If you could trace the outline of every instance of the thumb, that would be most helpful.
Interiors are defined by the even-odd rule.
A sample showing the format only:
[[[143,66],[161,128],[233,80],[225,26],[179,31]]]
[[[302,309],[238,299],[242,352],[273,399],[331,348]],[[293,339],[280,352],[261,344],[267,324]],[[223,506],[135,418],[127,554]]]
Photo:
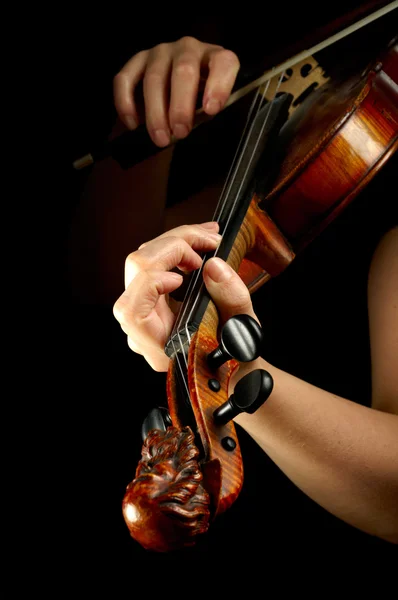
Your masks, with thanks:
[[[237,273],[224,261],[217,256],[208,260],[204,267],[203,274],[203,278],[207,289],[219,312],[222,322],[238,314],[247,314],[258,320],[254,312],[250,295],[247,287]]]

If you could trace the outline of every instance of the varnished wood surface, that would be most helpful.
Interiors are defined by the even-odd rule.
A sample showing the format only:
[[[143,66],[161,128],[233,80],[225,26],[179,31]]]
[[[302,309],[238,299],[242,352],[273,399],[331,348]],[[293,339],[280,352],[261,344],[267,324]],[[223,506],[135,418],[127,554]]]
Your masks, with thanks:
[[[239,275],[249,288],[251,294],[270,278],[276,276],[288,266],[295,256],[291,247],[269,215],[259,207],[259,198],[255,195],[252,200],[242,225],[242,232],[246,236],[247,251],[239,267]]]
[[[232,421],[223,426],[216,426],[213,419],[213,412],[228,399],[228,383],[232,371],[236,366],[236,361],[230,361],[222,365],[214,374],[207,365],[207,357],[218,345],[218,330],[219,324],[218,313],[213,303],[210,302],[198,330],[191,343],[188,358],[188,382],[192,404],[199,430],[210,465],[207,475],[207,479],[210,485],[210,491],[216,503],[216,514],[225,511],[236,499],[243,484],[243,466],[239,443],[234,425]],[[228,259],[228,264],[237,271],[252,242],[251,236],[252,232],[249,227],[243,227],[239,232]],[[230,451],[226,450],[221,443],[224,437],[230,437],[236,444],[235,450]],[[220,383],[220,390],[216,393],[209,388],[208,384],[209,378],[216,378]],[[219,498],[214,498],[217,492]]]
[[[287,267],[297,253],[301,250],[343,211],[377,173],[398,148],[398,45],[394,43],[366,77],[353,79],[338,85],[323,86],[290,121],[282,135],[289,142],[276,182],[260,206],[266,210],[260,211],[258,198],[254,196],[242,228],[255,231],[255,239],[248,244],[249,249],[239,268],[239,274],[252,293]]]
[[[166,552],[195,544],[196,537],[208,531],[210,515],[210,497],[203,484],[203,474],[198,463],[199,452],[194,443],[194,435],[190,427],[168,427],[166,431],[152,430],[148,435],[142,448],[142,457],[137,467],[134,480],[127,486],[122,505],[123,515],[131,536],[146,549],[161,552]]]
[[[207,357],[218,345],[218,332],[219,324],[218,313],[213,303],[210,302],[198,330],[191,343],[188,359],[188,382],[192,405],[200,434],[208,459],[211,463],[207,473],[208,489],[216,503],[216,514],[225,511],[236,499],[243,484],[243,464],[238,440],[233,422],[230,422],[223,426],[216,426],[213,419],[213,412],[228,399],[228,384],[231,373],[238,364],[234,361],[230,361],[222,365],[214,374],[207,365]],[[227,261],[234,270],[238,271],[244,257],[253,245],[253,225],[248,218],[241,227]],[[231,451],[226,450],[220,442],[226,437],[232,438],[236,444],[236,448]],[[209,378],[216,378],[220,383],[220,390],[216,393],[209,388],[208,384]],[[211,470],[212,477],[208,476]]]
[[[241,489],[243,482],[243,463],[236,431],[232,421],[223,426],[216,426],[213,419],[213,414],[217,407],[228,400],[228,385],[231,369],[228,363],[222,365],[214,374],[208,367],[206,358],[217,346],[218,314],[213,303],[210,303],[199,328],[191,343],[188,360],[188,381],[192,404],[197,424],[206,453],[208,462],[213,464],[207,467],[207,480],[214,503],[216,514],[224,511],[235,501]],[[236,445],[235,449],[231,451],[224,448],[221,441],[227,437],[231,438]],[[208,383],[211,378],[217,379],[220,383],[220,390],[216,392],[210,389]]]
[[[264,203],[267,211],[283,232],[296,252],[300,250],[322,231],[325,226],[343,210],[347,203],[354,199],[365,184],[373,177],[397,148],[398,122],[397,84],[381,70],[372,72],[362,86],[353,86],[349,89],[350,84],[346,84],[338,91],[342,98],[336,102],[341,106],[341,116],[335,115],[327,123],[325,114],[328,102],[321,102],[300,124],[294,142],[290,147],[286,163],[292,167],[289,171],[283,170],[277,184]],[[300,143],[307,127],[311,127],[312,144],[305,143],[305,147]],[[396,73],[390,56],[389,69],[391,74]],[[397,58],[396,45],[390,52]],[[320,92],[320,97],[326,92],[324,87]],[[313,121],[318,118],[318,127]],[[328,128],[323,128],[325,121]]]

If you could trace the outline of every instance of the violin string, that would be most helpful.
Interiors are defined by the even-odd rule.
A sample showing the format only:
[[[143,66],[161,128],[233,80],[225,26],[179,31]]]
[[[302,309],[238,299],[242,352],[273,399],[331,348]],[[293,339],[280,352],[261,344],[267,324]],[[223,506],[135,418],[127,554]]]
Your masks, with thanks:
[[[258,101],[258,98],[260,94],[260,88],[257,88],[255,96],[251,104],[248,115],[246,121],[244,129],[241,136],[234,156],[229,170],[222,190],[216,207],[214,213],[213,220],[219,220],[216,217],[217,213],[220,209],[221,205],[224,204],[224,194],[225,196],[227,185],[230,190],[229,182],[235,177],[238,166],[236,163],[238,155],[240,155],[241,151],[241,147],[244,139],[247,139],[246,136],[247,129],[252,122],[252,116],[255,109],[255,106]],[[259,111],[258,107],[255,114],[253,121]]]
[[[264,101],[265,95],[268,89],[270,83],[268,80],[265,90],[261,95],[258,89],[251,105],[245,127],[240,139],[237,150],[235,154],[233,162],[230,169],[214,214],[213,220],[218,222],[228,200],[229,195],[236,176],[253,129],[256,117],[260,110]],[[183,319],[188,308],[188,303],[193,293],[194,288],[200,276],[207,254],[203,259],[202,265],[198,271],[192,277],[183,301],[184,310],[180,312],[176,325],[178,337],[179,325]],[[190,336],[186,325],[186,332],[190,342]],[[251,121],[250,120],[255,109],[255,113]],[[250,123],[250,128],[248,132],[246,131]],[[259,102],[257,108],[254,106]],[[240,158],[237,159],[238,153]],[[260,96],[260,101],[258,100]]]
[[[271,107],[274,102],[284,75],[283,72],[280,77],[270,104],[260,131],[257,137],[257,139],[244,173],[238,190],[236,194],[232,208],[229,213],[227,221],[224,227],[224,231],[220,235],[224,235],[234,212],[239,196],[246,179],[247,175],[260,140],[271,111]],[[185,329],[186,327],[186,333],[190,344],[190,337],[188,329],[188,324],[202,291],[204,286],[203,280],[186,322]],[[196,280],[197,280],[203,268],[204,260],[198,272]],[[258,112],[261,108],[266,91],[265,90]],[[216,257],[220,246],[218,246],[213,256]],[[253,124],[249,133],[249,137],[252,130]],[[246,148],[247,141],[245,145]]]
[[[258,88],[251,105],[241,137],[225,182],[215,211],[213,220],[219,220],[216,216],[218,211],[221,215],[228,198],[232,184],[234,180],[250,136],[255,118],[260,110],[264,99],[265,91],[260,100],[259,106],[255,110],[255,105],[258,103],[259,89]],[[181,362],[181,353],[184,360],[186,369],[187,369],[187,357],[179,330],[177,327],[178,347],[172,336],[171,341],[174,355],[176,360],[176,364],[181,376],[181,381],[183,382],[188,399],[190,398],[188,385]],[[201,266],[193,283],[191,278],[190,285],[185,295],[189,299],[184,299],[183,305],[185,306],[184,313],[186,309],[194,287],[202,270]],[[188,347],[191,342],[191,337],[189,333],[187,321],[186,328],[186,333],[188,341]],[[181,320],[183,317],[182,310],[177,317]],[[246,134],[250,122],[250,132]],[[252,121],[251,120],[254,110],[255,114]],[[245,142],[243,149],[242,147],[243,139]],[[266,88],[268,90],[269,81]],[[236,160],[239,155],[239,161]]]
[[[245,154],[246,149],[255,123],[255,119],[261,110],[264,103],[265,98],[265,94],[267,93],[270,82],[268,81],[264,90],[263,94],[256,94],[260,96],[260,97],[258,106],[250,127],[250,129],[245,139],[245,144],[242,149],[238,163],[235,168],[233,176],[229,184],[227,193],[222,205],[221,207],[219,201],[215,211],[213,219],[218,222],[223,212],[230,194],[232,186],[235,181],[236,175]],[[247,169],[242,180],[242,186],[243,184],[247,173]],[[231,213],[235,207],[236,199],[235,200]],[[253,157],[253,153],[248,164],[250,164]],[[240,188],[236,197],[237,198],[241,188]],[[217,210],[219,210],[219,214],[217,217]]]
[[[259,91],[258,89],[249,111],[244,130],[241,136],[230,170],[214,215],[213,220],[218,221],[227,202],[230,192],[243,157],[255,123],[255,119],[261,108],[266,91],[261,95],[260,102],[256,109],[255,106],[258,103]],[[183,319],[188,308],[188,304],[193,294],[194,289],[202,271],[206,256],[205,254],[201,266],[192,277],[183,302],[184,309],[180,312],[178,320],[176,324],[176,331],[181,351],[183,349],[183,345],[180,332],[181,328],[180,324]],[[189,345],[191,342],[191,338],[188,327],[189,316],[185,324],[185,333]],[[182,351],[186,366],[187,366],[187,356]],[[254,118],[249,121],[254,111],[255,110]],[[246,132],[250,122],[250,128],[248,134]],[[225,196],[221,203],[221,198],[224,194]],[[216,217],[218,209],[220,215]],[[266,89],[268,89],[269,83],[268,81]],[[174,341],[173,348],[175,350]],[[192,314],[192,308],[190,315]]]
[[[222,206],[218,209],[221,214],[213,219],[218,221],[225,206],[234,180],[243,157],[254,126],[255,118],[261,109],[265,99],[265,95],[268,88],[269,82],[262,96],[254,118],[250,125],[250,129],[246,137],[245,142],[236,165],[233,169],[232,181],[230,181],[225,197],[222,202]],[[250,157],[248,164],[246,168],[227,221],[224,227],[224,232],[220,235],[224,235],[236,206],[241,190],[245,182],[249,169],[269,116],[271,110],[268,110]],[[173,338],[171,338],[174,353],[188,399],[190,397],[187,380],[180,362],[181,353],[185,363],[185,367],[188,368],[188,363],[179,328],[177,328],[177,336],[179,344],[179,349],[177,348]],[[191,338],[188,327],[189,320],[199,298],[204,285],[203,280],[185,325],[186,340],[188,340],[188,347],[191,343]],[[234,157],[234,161],[242,145],[242,140],[245,136],[247,125],[250,120],[250,112],[245,128],[240,140],[238,150]],[[204,258],[201,266],[196,273],[195,280],[193,286],[194,287],[202,271],[205,258]],[[284,74],[282,74],[270,104],[270,107],[275,98]],[[183,312],[186,313],[187,304],[184,300],[185,307]],[[188,302],[192,294],[192,289],[188,298]],[[214,255],[217,256],[218,247]],[[251,113],[254,105],[253,104],[250,111]],[[255,102],[257,98],[257,93],[254,101]],[[219,200],[218,207],[221,204]],[[217,209],[215,215],[217,214]]]
[[[244,184],[253,159],[258,147],[258,146],[271,112],[271,107],[275,99],[284,76],[284,71],[280,76],[272,99],[269,106],[269,110],[267,111],[266,116],[263,122],[254,147],[240,185],[238,191],[236,195],[232,209],[229,213],[224,229],[223,236],[227,229],[230,221],[232,217],[234,211],[236,207],[236,204]],[[220,246],[218,246],[213,256],[217,256],[218,252]]]
[[[262,107],[269,84],[269,81],[263,93],[253,119],[250,125],[250,129],[245,139],[247,127],[256,102],[258,97],[258,90],[250,109],[248,118],[246,122],[245,128],[240,140],[237,152],[235,154],[233,162],[236,162],[236,157],[240,151],[240,156],[234,168],[231,165],[227,180],[233,170],[232,180],[236,178],[237,171],[241,162],[251,134],[254,125],[255,119]],[[179,349],[176,345],[173,336],[171,339],[173,350],[185,389],[188,400],[190,397],[187,380],[180,362],[181,353],[185,363],[186,370],[188,368],[187,357],[181,337],[180,328],[177,328],[177,334]],[[244,183],[253,158],[270,113],[269,109],[266,115],[244,174],[239,188],[222,235],[225,233],[234,210],[241,190]],[[203,280],[196,297],[195,301],[185,325],[186,340],[188,340],[188,348],[191,342],[191,338],[188,327],[189,320],[199,298],[204,285]],[[215,216],[214,220],[218,220],[226,204],[231,189],[232,183],[230,182],[226,195],[222,202],[219,201],[215,212]],[[192,289],[195,285],[202,271],[206,256],[206,254],[200,268],[196,273],[196,276],[187,301],[183,303],[185,307],[183,312],[186,313],[187,304],[192,294]],[[278,90],[283,77],[282,73],[270,105],[270,109]],[[244,147],[240,150],[244,138],[245,140]],[[214,255],[217,256],[218,247]],[[219,210],[219,216],[216,216]],[[186,295],[188,295],[188,289]]]
[[[260,94],[260,88],[258,88],[249,110],[244,129],[240,138],[235,154],[225,181],[214,213],[213,220],[218,222],[217,211],[221,213],[225,204],[224,197],[226,193],[229,193],[230,187],[230,182],[236,175],[239,164],[235,163],[241,150],[242,143],[245,138],[247,129],[251,121],[251,118]],[[192,293],[193,288],[196,283],[197,279],[194,281],[192,277],[190,282],[183,301],[183,305],[186,307]],[[175,327],[178,327],[185,314],[185,311],[181,311],[178,315]],[[260,109],[257,108],[255,117]],[[269,82],[266,88],[268,89]]]

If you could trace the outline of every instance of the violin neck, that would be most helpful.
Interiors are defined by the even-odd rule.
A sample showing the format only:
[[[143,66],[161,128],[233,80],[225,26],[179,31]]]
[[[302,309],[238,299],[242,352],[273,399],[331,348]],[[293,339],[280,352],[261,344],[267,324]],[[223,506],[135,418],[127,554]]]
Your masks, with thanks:
[[[222,240],[215,252],[205,256],[201,268],[191,274],[188,287],[172,332],[165,348],[165,353],[172,358],[177,351],[187,350],[192,336],[199,326],[210,299],[203,282],[202,273],[203,266],[209,258],[217,256],[227,261],[254,194],[259,194],[259,184],[263,187],[269,182],[266,175],[274,172],[274,159],[277,154],[275,150],[279,133],[288,116],[288,112],[292,99],[290,95],[284,94],[261,107],[263,100],[255,99],[246,127],[214,215],[214,220],[218,222]],[[260,102],[259,107],[255,106],[255,102]]]

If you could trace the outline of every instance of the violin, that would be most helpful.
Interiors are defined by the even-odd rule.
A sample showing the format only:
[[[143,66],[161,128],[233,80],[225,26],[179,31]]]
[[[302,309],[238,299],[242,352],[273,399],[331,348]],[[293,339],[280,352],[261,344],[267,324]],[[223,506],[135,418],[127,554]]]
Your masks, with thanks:
[[[329,81],[315,90],[292,112],[292,96],[285,92],[278,94],[278,84],[272,101],[265,101],[261,94],[255,96],[244,134],[213,218],[219,222],[223,241],[213,255],[221,257],[239,274],[251,293],[284,271],[309,243],[323,231],[361,192],[398,149],[398,41],[395,37],[366,70],[343,81]],[[142,426],[143,448],[134,479],[128,484],[122,503],[123,515],[131,536],[149,551],[166,552],[194,545],[209,529],[213,521],[236,501],[243,486],[244,476],[243,462],[233,418],[240,412],[255,412],[273,391],[272,377],[265,371],[253,371],[238,382],[232,397],[228,397],[229,378],[240,362],[253,361],[260,353],[262,329],[247,316],[237,315],[220,327],[217,309],[206,292],[199,269],[188,278],[179,314],[165,349],[171,360],[167,376],[167,407],[152,409]]]
[[[215,117],[209,117],[199,109],[196,113],[193,129],[188,137],[165,148],[154,146],[144,124],[133,131],[126,131],[121,122],[116,122],[109,139],[96,145],[81,145],[81,151],[91,150],[86,156],[75,155],[73,174],[82,192],[73,222],[68,244],[69,281],[75,298],[84,304],[102,302],[110,305],[123,289],[124,261],[132,249],[170,229],[183,224],[211,220],[219,196],[243,128],[252,97],[260,85],[268,101],[272,100],[278,83],[278,93],[291,93],[294,98],[289,109],[289,117],[299,108],[304,99],[332,79],[353,62],[353,73],[360,73],[396,32],[393,15],[397,12],[398,3],[374,1],[361,4],[356,10],[303,35],[300,27],[279,45],[276,40],[242,64],[242,72],[238,75],[235,88],[225,108]],[[93,132],[94,139],[98,139],[98,134]]]

